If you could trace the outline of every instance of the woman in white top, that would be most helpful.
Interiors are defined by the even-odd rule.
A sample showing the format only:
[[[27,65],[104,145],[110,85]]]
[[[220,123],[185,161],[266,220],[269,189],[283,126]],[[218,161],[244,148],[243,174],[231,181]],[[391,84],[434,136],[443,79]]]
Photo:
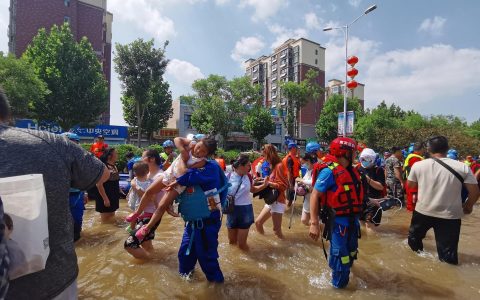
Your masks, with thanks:
[[[136,230],[145,224],[147,224],[150,220],[151,215],[155,212],[157,206],[165,193],[163,189],[155,195],[155,199],[145,207],[143,215],[136,220],[136,228],[130,234],[124,244],[125,250],[137,259],[148,259],[153,251],[152,241],[155,236],[155,230],[153,230],[143,239],[139,240],[135,235]],[[162,176],[164,172],[161,168],[162,161],[157,150],[153,149],[150,149],[143,152],[142,157],[142,161],[148,164],[148,173],[147,177],[150,182],[153,182]],[[136,192],[142,196],[144,192],[139,186],[132,184],[133,191]],[[160,222],[155,223],[155,229],[157,228]]]
[[[258,186],[253,186],[251,178],[249,174],[251,168],[251,164],[247,155],[240,155],[233,165],[234,170],[229,177],[229,181],[231,184],[228,194],[235,197],[235,206],[233,214],[227,214],[227,220],[228,236],[230,244],[234,245],[237,244],[239,248],[245,251],[248,251],[247,239],[250,227],[254,222],[254,215],[252,201],[252,194],[260,191],[267,187],[268,183],[268,177],[262,185]]]
[[[317,158],[315,154],[306,153],[301,159],[302,164],[307,170],[303,178],[297,178],[297,189],[300,189],[304,189],[306,193],[304,197],[303,208],[302,214],[301,221],[304,225],[309,225],[310,217],[310,197],[312,189],[312,175],[313,165],[317,162]],[[297,195],[299,191],[297,190]]]

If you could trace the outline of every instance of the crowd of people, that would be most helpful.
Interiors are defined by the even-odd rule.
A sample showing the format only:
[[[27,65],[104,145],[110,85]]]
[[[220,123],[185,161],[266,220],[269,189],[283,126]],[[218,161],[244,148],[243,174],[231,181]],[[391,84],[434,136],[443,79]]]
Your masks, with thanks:
[[[223,157],[215,157],[217,143],[214,137],[198,134],[163,142],[163,153],[147,148],[140,157],[128,156],[127,168],[130,174],[131,188],[126,196],[131,212],[125,219],[125,251],[136,258],[146,260],[152,257],[155,232],[161,230],[161,221],[165,214],[183,218],[185,224],[178,252],[178,272],[182,277],[190,278],[198,262],[208,281],[220,283],[225,280],[219,263],[218,236],[225,215],[229,244],[249,252],[248,237],[252,224],[258,234],[265,234],[264,224],[271,218],[274,235],[280,239],[286,239],[282,230],[283,216],[288,209],[294,209],[297,198],[303,198],[301,221],[312,240],[330,241],[329,255],[323,250],[332,271],[332,285],[337,288],[345,288],[349,281],[350,269],[357,258],[358,240],[362,232],[361,223],[365,224],[368,233],[381,223],[382,213],[394,206],[405,206],[412,216],[407,242],[413,251],[423,251],[422,241],[429,229],[434,229],[439,260],[452,264],[458,264],[458,244],[462,217],[471,212],[479,196],[480,163],[468,155],[465,162],[458,161],[458,153],[449,147],[447,138],[440,136],[433,137],[427,141],[415,143],[406,149],[395,147],[382,155],[350,138],[340,137],[333,140],[327,150],[315,141],[309,142],[303,152],[293,141],[287,144],[288,153],[282,158],[274,145],[267,144],[262,147],[261,157],[252,163],[249,156],[244,154],[227,164]],[[79,137],[71,133],[56,135],[45,132],[19,129],[7,126],[9,107],[5,95],[0,92],[0,150],[11,155],[0,157],[0,178],[28,174],[42,174],[47,195],[50,255],[44,270],[8,281],[9,256],[5,246],[5,226],[0,226],[0,295],[12,299],[73,299],[77,294],[76,280],[78,272],[73,241],[80,238],[84,206],[87,199],[94,201],[102,222],[111,222],[120,206],[121,190],[119,185],[118,154],[115,148],[107,146],[102,136],[98,136],[89,153],[78,146]],[[254,197],[262,200],[266,203],[255,219],[253,206]],[[0,218],[3,213],[0,200]]]

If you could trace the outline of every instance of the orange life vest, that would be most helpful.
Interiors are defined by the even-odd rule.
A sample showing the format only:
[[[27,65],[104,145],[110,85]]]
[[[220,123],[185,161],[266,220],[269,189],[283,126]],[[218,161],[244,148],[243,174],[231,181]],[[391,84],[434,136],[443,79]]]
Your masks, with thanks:
[[[103,155],[104,151],[108,148],[108,144],[104,143],[95,142],[92,146],[91,145],[90,152],[91,152],[98,158],[99,158]]]
[[[293,179],[299,177],[300,173],[300,163],[299,159],[293,156],[289,153],[282,161],[282,163],[286,172],[285,175],[287,175],[290,170],[289,170],[287,162],[289,157],[291,157],[293,161]]]
[[[320,163],[315,164],[312,174],[313,184],[315,183],[319,173],[325,168],[329,168],[333,173],[337,187],[336,191],[327,191],[326,196],[326,206],[327,206],[335,210],[337,216],[342,216],[353,215],[361,213],[363,205],[364,192],[360,175],[356,169],[352,167],[352,171],[357,180],[358,188],[356,187],[353,179],[349,171],[341,165],[340,165],[335,157],[329,155],[325,157],[324,163],[318,164]]]

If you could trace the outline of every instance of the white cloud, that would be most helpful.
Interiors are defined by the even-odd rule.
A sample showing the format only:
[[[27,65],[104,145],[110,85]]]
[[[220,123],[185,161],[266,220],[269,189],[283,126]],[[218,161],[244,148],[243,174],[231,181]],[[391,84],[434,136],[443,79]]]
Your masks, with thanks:
[[[195,80],[200,79],[205,77],[204,75],[198,67],[194,65],[189,62],[176,59],[172,59],[167,66],[166,70],[166,74],[175,78],[179,82],[184,84],[191,85]]]
[[[348,1],[351,6],[356,7],[357,7],[361,4],[362,0],[350,0]]]
[[[318,19],[317,15],[313,12],[305,14],[304,18],[305,20],[305,24],[308,29],[319,29],[321,28],[319,19]]]
[[[308,32],[305,28],[289,29],[287,28],[278,24],[271,24],[273,25],[268,25],[268,28],[271,33],[275,34],[276,38],[274,42],[272,43],[271,48],[275,48],[279,46],[285,42],[287,40],[293,38],[293,39],[297,39],[302,37],[304,38],[308,37]]]
[[[248,6],[253,7],[255,11],[252,17],[252,20],[255,21],[265,20],[274,15],[279,11],[282,6],[287,6],[288,4],[287,0],[241,0],[240,5],[243,8]]]
[[[215,3],[218,5],[225,5],[225,4],[230,2],[230,0],[215,0]]]
[[[368,67],[367,76],[369,87],[367,88],[369,99],[377,102],[383,99],[393,100],[400,104],[413,108],[418,104],[425,103],[435,106],[435,100],[448,98],[453,101],[470,89],[478,87],[478,79],[480,75],[480,68],[470,67],[480,64],[480,49],[465,48],[461,49],[456,49],[449,45],[440,44],[408,50],[396,50],[377,56]]]
[[[431,34],[435,36],[438,36],[442,34],[446,19],[438,16],[436,16],[432,19],[428,18],[422,21],[422,22],[418,29],[419,32],[425,32]]]
[[[242,37],[236,42],[235,47],[232,51],[231,56],[232,59],[238,62],[243,66],[244,61],[249,58],[256,58],[253,56],[257,56],[261,50],[265,47],[265,43],[258,37],[250,36],[252,37]]]
[[[108,9],[113,13],[115,18],[118,18],[123,21],[132,22],[135,26],[152,35],[157,39],[162,40],[170,39],[176,35],[174,23],[171,19],[163,15],[160,9],[157,1],[137,0],[114,0],[108,2]],[[190,0],[191,3],[196,2],[196,0]]]

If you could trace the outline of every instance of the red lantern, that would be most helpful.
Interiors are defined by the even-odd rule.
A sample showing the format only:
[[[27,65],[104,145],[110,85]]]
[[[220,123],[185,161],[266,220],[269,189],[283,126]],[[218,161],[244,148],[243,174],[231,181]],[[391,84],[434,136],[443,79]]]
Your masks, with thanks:
[[[358,73],[358,70],[353,67],[347,71],[347,75],[353,79]]]
[[[354,56],[352,56],[347,59],[347,63],[353,67],[354,65],[358,63],[359,60],[358,57]]]
[[[352,80],[347,83],[347,88],[351,89],[351,90],[355,89],[358,85],[358,83],[354,80]]]

